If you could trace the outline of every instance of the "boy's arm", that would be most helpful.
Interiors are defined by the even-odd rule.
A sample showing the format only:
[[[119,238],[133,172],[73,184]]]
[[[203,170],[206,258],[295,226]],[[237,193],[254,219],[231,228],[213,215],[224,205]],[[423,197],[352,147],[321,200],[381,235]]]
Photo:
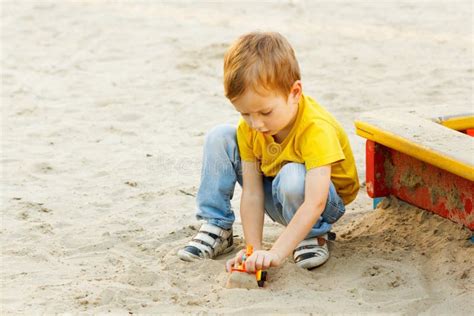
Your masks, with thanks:
[[[252,162],[242,161],[243,180],[240,210],[241,217],[245,240],[247,244],[253,245],[254,249],[257,250],[262,249],[262,241],[264,217],[264,195],[262,177],[260,170],[259,162]]]
[[[325,207],[327,198],[329,193],[329,189],[331,176],[331,165],[328,165],[311,169],[306,173],[305,184],[305,198],[303,203],[296,212],[289,224],[272,247],[271,251],[278,255],[280,259],[286,258],[294,249],[308,234],[323,212]]]

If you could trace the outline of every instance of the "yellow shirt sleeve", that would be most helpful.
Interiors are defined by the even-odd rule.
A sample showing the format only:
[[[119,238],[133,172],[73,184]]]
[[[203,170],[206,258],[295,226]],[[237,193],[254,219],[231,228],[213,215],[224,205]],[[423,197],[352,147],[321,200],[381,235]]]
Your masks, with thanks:
[[[248,161],[252,162],[257,160],[254,154],[253,149],[253,145],[252,147],[253,142],[251,141],[252,137],[251,131],[247,124],[241,119],[237,128],[237,140],[240,156],[242,161]]]
[[[336,128],[326,121],[322,120],[317,120],[307,128],[301,137],[301,154],[307,170],[341,161],[345,159],[345,156],[338,137]]]

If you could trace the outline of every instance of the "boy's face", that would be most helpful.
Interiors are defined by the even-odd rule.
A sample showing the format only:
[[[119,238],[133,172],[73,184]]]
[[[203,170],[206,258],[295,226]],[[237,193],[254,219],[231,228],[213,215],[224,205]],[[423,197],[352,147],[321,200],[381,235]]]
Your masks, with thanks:
[[[298,79],[294,84],[287,98],[278,93],[269,93],[265,95],[261,95],[251,90],[246,91],[242,96],[232,102],[237,111],[240,112],[243,118],[251,128],[256,130],[266,135],[276,135],[291,128],[291,124],[296,117],[298,107],[298,103],[302,92],[301,83]]]

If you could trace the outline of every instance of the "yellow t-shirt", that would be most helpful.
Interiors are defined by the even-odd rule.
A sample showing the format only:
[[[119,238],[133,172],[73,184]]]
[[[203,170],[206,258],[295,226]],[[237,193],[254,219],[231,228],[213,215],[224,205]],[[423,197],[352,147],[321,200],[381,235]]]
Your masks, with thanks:
[[[330,164],[332,169],[331,179],[339,195],[346,205],[355,199],[359,188],[358,176],[354,159],[347,135],[341,126],[332,115],[308,96],[302,95],[298,107],[297,117],[293,126],[287,137],[280,144],[276,143],[271,135],[267,135],[251,129],[245,121],[241,118],[237,130],[237,138],[240,155],[243,161],[259,161],[264,175],[268,177],[275,177],[283,165],[289,162],[304,163],[307,170]]]

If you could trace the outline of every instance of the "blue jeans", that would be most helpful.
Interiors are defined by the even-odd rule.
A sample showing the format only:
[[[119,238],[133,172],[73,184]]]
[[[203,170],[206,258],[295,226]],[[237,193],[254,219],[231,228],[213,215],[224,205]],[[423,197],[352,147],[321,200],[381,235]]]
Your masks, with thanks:
[[[236,182],[242,185],[242,176],[241,163],[236,136],[236,127],[231,125],[219,125],[211,130],[206,137],[204,148],[203,162],[200,187],[197,196],[197,218],[225,229],[231,228],[235,219],[234,213],[231,208],[230,200],[232,199]],[[286,163],[274,178],[263,176],[263,181],[265,200],[264,205],[266,214],[274,221],[287,226],[304,200],[304,191],[306,170],[304,164],[296,163]],[[333,184],[331,182],[328,197],[324,211],[309,233],[306,238],[320,236],[330,231],[333,223],[337,221],[345,212],[345,207],[343,201],[338,195]]]

